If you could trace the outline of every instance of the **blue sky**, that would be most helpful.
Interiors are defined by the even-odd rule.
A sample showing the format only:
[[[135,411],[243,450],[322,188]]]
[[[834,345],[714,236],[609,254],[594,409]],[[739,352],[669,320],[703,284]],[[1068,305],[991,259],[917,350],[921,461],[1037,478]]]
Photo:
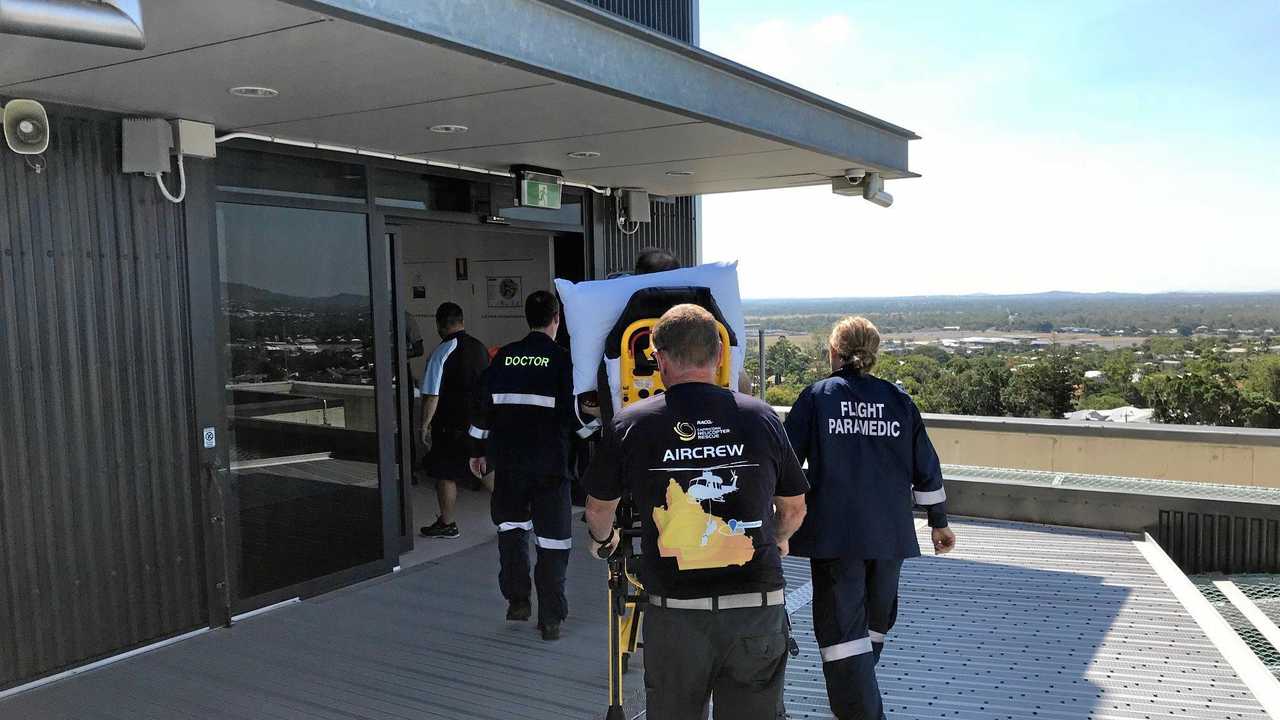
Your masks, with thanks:
[[[916,131],[924,138],[911,146],[911,166],[925,177],[888,183],[897,203],[887,210],[815,188],[710,196],[704,199],[705,258],[740,260],[743,291],[748,298],[1045,291],[1280,290],[1280,1],[1182,2],[870,2],[702,0],[702,45],[707,49]]]

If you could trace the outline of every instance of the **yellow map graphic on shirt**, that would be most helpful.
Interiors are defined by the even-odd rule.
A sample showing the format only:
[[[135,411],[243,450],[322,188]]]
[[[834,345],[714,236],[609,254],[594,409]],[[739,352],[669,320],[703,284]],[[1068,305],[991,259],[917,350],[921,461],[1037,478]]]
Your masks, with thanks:
[[[704,511],[701,504],[689,498],[675,479],[670,479],[666,495],[666,508],[654,507],[653,516],[658,532],[658,547],[662,557],[675,557],[680,570],[720,568],[747,563],[754,557],[753,541],[739,529],[735,533],[723,519]]]

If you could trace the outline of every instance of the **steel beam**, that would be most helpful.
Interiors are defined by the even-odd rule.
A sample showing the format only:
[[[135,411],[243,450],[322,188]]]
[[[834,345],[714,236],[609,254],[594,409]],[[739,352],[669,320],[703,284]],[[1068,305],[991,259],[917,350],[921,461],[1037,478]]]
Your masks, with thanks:
[[[140,0],[0,0],[0,33],[22,35],[137,50],[145,49],[145,35]]]

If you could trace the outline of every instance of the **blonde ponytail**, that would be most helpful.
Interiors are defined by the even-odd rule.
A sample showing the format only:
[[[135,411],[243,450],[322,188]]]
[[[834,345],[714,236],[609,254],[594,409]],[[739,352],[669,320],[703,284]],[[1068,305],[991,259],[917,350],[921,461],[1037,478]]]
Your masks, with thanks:
[[[861,374],[867,373],[876,365],[880,343],[880,336],[877,327],[863,316],[845,317],[834,325],[829,338],[829,346],[834,350],[842,365]]]

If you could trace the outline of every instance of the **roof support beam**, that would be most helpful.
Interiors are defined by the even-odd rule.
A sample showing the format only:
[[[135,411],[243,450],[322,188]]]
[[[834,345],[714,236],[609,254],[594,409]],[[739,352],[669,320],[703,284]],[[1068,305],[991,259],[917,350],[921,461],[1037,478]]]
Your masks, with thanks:
[[[441,45],[571,83],[792,146],[843,159],[851,165],[881,172],[885,178],[909,177],[907,141],[918,138],[914,133],[572,0],[284,0],[307,9]]]
[[[138,50],[145,49],[145,35],[139,0],[0,0],[0,33],[30,36]]]

